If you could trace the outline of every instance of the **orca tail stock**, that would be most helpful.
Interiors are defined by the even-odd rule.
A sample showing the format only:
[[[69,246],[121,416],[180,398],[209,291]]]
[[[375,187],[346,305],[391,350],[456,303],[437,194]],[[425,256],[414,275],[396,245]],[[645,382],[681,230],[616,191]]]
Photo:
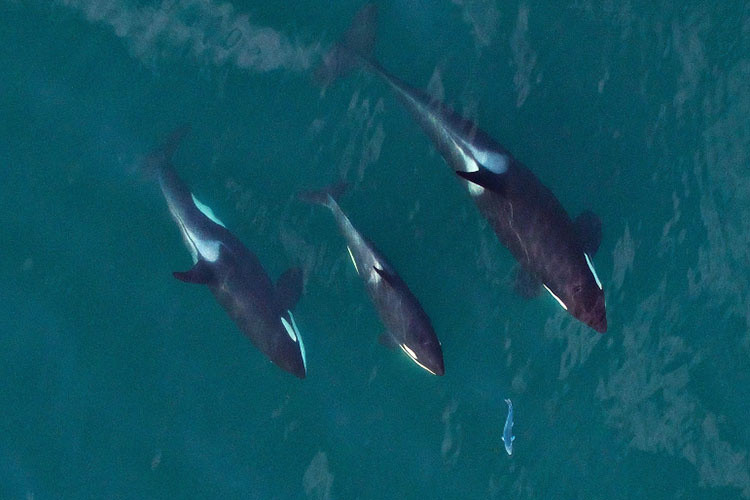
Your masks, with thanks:
[[[183,138],[187,135],[191,128],[189,124],[183,124],[172,131],[163,143],[159,146],[155,148],[141,161],[140,170],[144,175],[150,178],[155,176],[163,168],[169,165],[176,150]]]
[[[322,205],[332,209],[339,198],[342,195],[348,190],[348,184],[342,181],[319,190],[306,190],[298,192],[297,195],[298,199],[307,203]]]
[[[377,17],[377,5],[369,3],[359,9],[346,32],[323,57],[321,64],[314,71],[314,80],[320,87],[325,87],[363,65],[373,64],[372,55],[376,39]]]

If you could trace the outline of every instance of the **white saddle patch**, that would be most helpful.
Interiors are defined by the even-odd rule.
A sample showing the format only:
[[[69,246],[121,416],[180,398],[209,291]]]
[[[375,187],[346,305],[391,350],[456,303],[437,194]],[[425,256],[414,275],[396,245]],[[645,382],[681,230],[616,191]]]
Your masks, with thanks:
[[[467,143],[468,148],[476,160],[485,168],[496,174],[501,174],[506,172],[508,168],[508,162],[507,157],[497,152],[481,150]]]
[[[479,166],[477,165],[475,160],[472,156],[466,155],[463,148],[461,148],[454,140],[454,145],[460,153],[462,157],[464,169],[465,172],[475,172],[479,170]],[[483,187],[467,180],[465,180],[466,185],[469,192],[472,197],[476,197],[482,195],[485,190]]]
[[[214,240],[202,240],[199,236],[189,229],[175,208],[170,205],[170,211],[178,225],[184,241],[191,255],[193,262],[197,263],[199,257],[211,262],[216,262],[219,256],[221,242]]]
[[[216,262],[219,257],[221,242],[214,240],[204,240],[185,227],[186,236],[202,259],[211,262]]]
[[[508,159],[505,155],[492,151],[488,151],[479,149],[467,142],[460,140],[461,144],[453,140],[454,145],[461,155],[465,172],[476,172],[482,167],[496,174],[504,174],[508,169]],[[469,192],[474,197],[482,195],[486,189],[470,181],[466,181]],[[470,153],[466,155],[466,150]]]
[[[379,283],[383,278],[380,273],[376,271],[376,267],[379,271],[383,272],[385,268],[382,263],[375,259],[373,262],[372,268],[370,270],[368,278],[370,283]]]

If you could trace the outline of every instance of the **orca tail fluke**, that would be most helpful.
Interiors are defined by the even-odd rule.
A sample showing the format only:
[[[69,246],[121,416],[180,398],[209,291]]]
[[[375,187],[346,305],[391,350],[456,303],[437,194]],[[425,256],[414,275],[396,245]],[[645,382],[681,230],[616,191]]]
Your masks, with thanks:
[[[307,190],[298,192],[297,197],[302,201],[313,204],[319,204],[327,207],[333,209],[334,205],[340,196],[346,192],[348,188],[348,184],[343,181],[319,190]]]
[[[332,83],[337,79],[348,74],[362,64],[371,62],[376,38],[377,16],[377,8],[375,4],[369,3],[362,7],[355,15],[348,29],[338,42],[324,55],[321,63],[314,71],[314,79],[317,84],[324,87]]]
[[[153,176],[162,168],[169,164],[177,148],[182,140],[191,128],[189,124],[184,124],[172,131],[163,144],[150,152],[142,162],[141,170],[148,176]]]

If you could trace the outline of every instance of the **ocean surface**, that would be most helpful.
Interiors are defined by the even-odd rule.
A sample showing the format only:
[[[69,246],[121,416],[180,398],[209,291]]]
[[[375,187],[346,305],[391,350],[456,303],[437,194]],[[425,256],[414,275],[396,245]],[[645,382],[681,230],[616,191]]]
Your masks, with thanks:
[[[0,499],[131,499],[203,498],[288,499],[750,499],[750,6],[747,2],[408,0],[381,1],[376,57],[391,73],[439,97],[490,133],[553,190],[572,217],[589,208],[603,221],[603,242],[594,261],[606,293],[609,330],[601,335],[567,315],[548,294],[526,301],[512,291],[515,263],[425,135],[381,81],[362,70],[321,90],[311,76],[322,55],[346,29],[362,2],[254,2],[246,0],[0,0]],[[302,381],[271,364],[238,330],[205,287],[181,283],[170,275],[192,264],[156,184],[138,168],[145,155],[183,122],[193,125],[173,161],[186,183],[260,259],[273,280],[292,265],[305,269],[305,291],[294,313],[307,347],[308,377]],[[357,227],[385,253],[425,307],[442,342],[447,374],[437,378],[377,341],[383,329],[328,210],[299,203],[295,193],[341,180],[351,187],[340,203]],[[501,440],[507,397],[515,403],[514,454],[507,456]]]

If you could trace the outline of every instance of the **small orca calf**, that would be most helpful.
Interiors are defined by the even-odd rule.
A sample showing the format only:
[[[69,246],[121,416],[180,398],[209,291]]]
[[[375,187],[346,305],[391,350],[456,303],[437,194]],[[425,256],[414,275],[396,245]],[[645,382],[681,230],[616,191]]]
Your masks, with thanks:
[[[301,378],[306,376],[305,350],[301,336],[291,311],[302,295],[302,271],[296,268],[288,269],[274,285],[262,267],[259,259],[234,236],[214,214],[212,210],[197,199],[178,176],[171,164],[173,153],[188,130],[186,126],[174,131],[163,146],[151,152],[144,162],[147,173],[156,176],[172,217],[177,224],[195,265],[189,271],[173,273],[176,278],[184,282],[207,285],[223,308],[255,346],[281,368]]]
[[[359,233],[339,206],[335,198],[345,189],[342,184],[326,190],[302,192],[299,196],[301,200],[326,206],[331,210],[346,241],[348,252],[357,273],[362,279],[370,296],[387,331],[380,339],[383,344],[390,347],[399,347],[417,364],[432,374],[443,376],[445,372],[441,345],[434,331],[429,318],[416,298],[402,279],[376,247]]]
[[[515,438],[512,431],[513,425],[513,407],[512,403],[510,399],[504,399],[508,406],[508,412],[506,420],[503,431],[502,439],[504,443],[505,449],[508,455],[512,455],[513,442]]]
[[[510,251],[520,265],[515,286],[521,294],[528,297],[536,295],[543,286],[567,312],[599,332],[607,331],[604,293],[592,261],[601,239],[601,223],[593,213],[586,211],[573,221],[553,194],[533,173],[473,122],[459,115],[446,105],[388,73],[372,56],[375,37],[377,8],[371,3],[360,9],[347,32],[324,57],[314,76],[319,84],[326,85],[358,67],[364,67],[386,83],[428,136],[448,164],[466,183],[467,188],[482,214],[489,222],[500,240]]]

